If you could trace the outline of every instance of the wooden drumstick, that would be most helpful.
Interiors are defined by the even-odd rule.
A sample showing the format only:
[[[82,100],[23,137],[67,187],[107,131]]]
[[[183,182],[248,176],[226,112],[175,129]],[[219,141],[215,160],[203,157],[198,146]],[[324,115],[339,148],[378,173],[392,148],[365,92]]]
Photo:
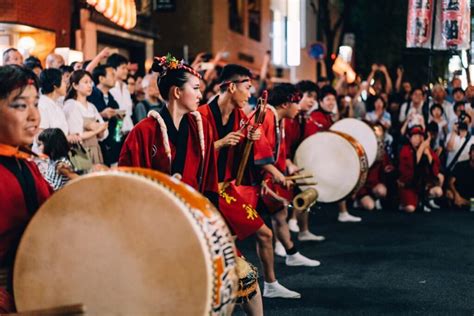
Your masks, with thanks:
[[[315,182],[297,182],[296,185],[301,186],[311,186],[316,185],[319,183]]]
[[[307,175],[302,174],[304,175],[300,175],[286,176],[285,179],[288,180],[297,180],[304,179],[313,178],[313,175],[311,175],[305,174]]]

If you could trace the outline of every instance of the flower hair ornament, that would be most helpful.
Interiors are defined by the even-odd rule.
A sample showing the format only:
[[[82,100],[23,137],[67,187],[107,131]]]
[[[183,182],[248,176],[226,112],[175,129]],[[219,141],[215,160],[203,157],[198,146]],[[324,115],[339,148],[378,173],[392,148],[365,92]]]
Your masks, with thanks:
[[[155,62],[157,62],[162,69],[162,70],[159,76],[161,77],[165,75],[170,70],[178,69],[182,69],[194,75],[200,79],[203,77],[195,70],[189,66],[187,66],[184,62],[184,60],[179,60],[173,56],[169,53],[165,56],[158,57],[154,57]]]

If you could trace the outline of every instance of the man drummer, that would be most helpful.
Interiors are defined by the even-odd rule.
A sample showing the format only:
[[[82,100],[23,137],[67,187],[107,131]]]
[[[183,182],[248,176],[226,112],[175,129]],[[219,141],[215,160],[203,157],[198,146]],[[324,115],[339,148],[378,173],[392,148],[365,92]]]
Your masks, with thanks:
[[[307,80],[297,82],[296,89],[303,95],[299,102],[300,112],[295,119],[284,119],[285,123],[284,122],[285,139],[288,163],[292,161],[297,148],[304,139],[304,130],[310,113],[317,108],[317,102],[319,90],[318,86],[314,82]],[[290,230],[294,232],[298,232],[298,241],[321,241],[326,240],[324,236],[312,234],[309,230],[309,212],[293,212],[291,217],[288,222]],[[300,191],[296,186],[295,191]]]
[[[285,119],[294,119],[299,111],[299,107],[300,95],[294,85],[288,83],[284,83],[275,86],[270,92],[268,101],[269,103],[262,126],[263,134],[272,153],[271,161],[266,157],[255,161],[255,165],[260,168],[262,180],[261,200],[267,211],[271,214],[272,220],[272,224],[276,242],[275,247],[275,253],[282,256],[286,256],[286,265],[291,266],[308,266],[312,267],[319,266],[320,262],[316,260],[312,260],[300,254],[292,240],[286,219],[288,214],[288,205],[293,197],[293,181],[286,179],[285,175],[291,175],[299,169],[290,159],[287,159],[287,151],[284,128]]]
[[[198,110],[209,123],[214,134],[214,144],[217,154],[218,181],[230,189],[235,188],[231,182],[236,178],[237,169],[243,150],[243,140],[246,129],[242,129],[243,124],[248,123],[248,119],[242,109],[247,103],[250,97],[251,79],[252,75],[248,69],[239,65],[229,64],[224,67],[219,78],[220,89],[218,94],[209,104],[201,106]],[[273,236],[271,231],[263,222],[256,212],[250,221],[247,217],[238,218],[229,211],[228,217],[235,218],[229,224],[240,240],[254,234],[257,239],[257,252],[262,263],[264,278],[264,289],[263,296],[269,298],[299,298],[300,294],[286,288],[277,281],[274,270],[274,261],[272,240]],[[255,199],[255,195],[245,195],[233,189],[231,197],[244,203],[254,209],[257,204],[250,199]],[[253,151],[255,156],[264,155],[261,151],[263,147],[259,143],[263,141],[260,137],[260,130],[256,135],[248,134],[249,138],[256,141]],[[223,194],[228,194],[222,189],[219,204],[225,213],[228,200]],[[244,183],[252,182],[251,176],[247,172]],[[252,164],[253,158],[251,156],[249,164]]]
[[[332,112],[337,104],[337,93],[333,87],[329,85],[327,85],[321,88],[319,96],[319,108],[316,110],[310,113],[304,129],[304,138],[306,138],[321,131],[327,131],[334,122],[332,116]],[[351,215],[348,211],[346,200],[344,200],[338,203],[339,212],[338,219],[339,222],[360,222],[362,218]]]

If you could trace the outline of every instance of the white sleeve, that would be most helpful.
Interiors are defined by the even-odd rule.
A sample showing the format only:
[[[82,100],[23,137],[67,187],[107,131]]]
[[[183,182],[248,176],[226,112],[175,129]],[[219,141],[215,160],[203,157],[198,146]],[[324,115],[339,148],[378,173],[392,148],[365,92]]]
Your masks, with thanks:
[[[75,103],[75,101],[71,102],[67,101],[64,106],[64,111],[68,125],[70,134],[82,134],[84,131],[84,122],[83,117],[79,109]]]
[[[38,108],[40,115],[40,121],[39,128],[42,129],[47,129],[47,128],[51,127],[50,116],[48,115],[47,106],[44,104],[40,103],[38,104]]]

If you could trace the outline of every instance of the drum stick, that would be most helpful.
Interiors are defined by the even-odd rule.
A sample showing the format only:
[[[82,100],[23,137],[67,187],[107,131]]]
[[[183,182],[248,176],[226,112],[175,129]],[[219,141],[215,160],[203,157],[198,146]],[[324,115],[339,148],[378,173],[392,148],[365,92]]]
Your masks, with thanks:
[[[292,173],[294,174],[304,171],[304,168],[301,168],[297,170]]]
[[[310,186],[317,185],[317,182],[299,182],[295,184],[298,186]]]
[[[298,180],[302,179],[313,178],[313,175],[308,175],[309,174],[305,175],[300,175],[286,176],[285,179],[288,180]]]

